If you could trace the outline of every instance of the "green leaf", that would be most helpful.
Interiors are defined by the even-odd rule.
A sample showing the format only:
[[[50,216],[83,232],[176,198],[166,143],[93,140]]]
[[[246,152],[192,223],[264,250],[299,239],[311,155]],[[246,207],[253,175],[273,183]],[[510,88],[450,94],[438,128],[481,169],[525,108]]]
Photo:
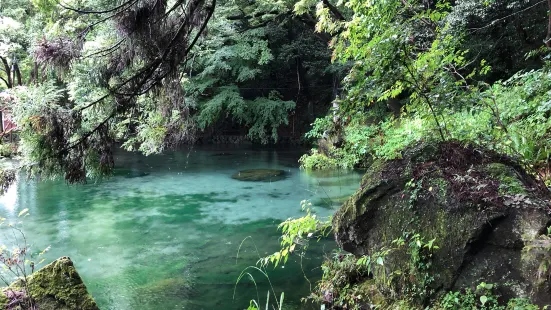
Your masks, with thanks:
[[[483,304],[481,305],[485,305],[485,304],[488,300],[487,296],[484,296],[484,295],[480,297],[480,302]]]

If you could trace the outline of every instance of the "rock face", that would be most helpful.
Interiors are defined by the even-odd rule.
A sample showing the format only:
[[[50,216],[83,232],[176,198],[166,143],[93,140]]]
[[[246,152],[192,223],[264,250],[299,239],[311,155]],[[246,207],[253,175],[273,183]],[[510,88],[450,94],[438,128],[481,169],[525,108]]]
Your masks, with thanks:
[[[0,299],[0,303],[6,309],[28,309],[28,295],[32,296],[33,304],[37,310],[99,310],[98,306],[87,290],[69,257],[62,257],[45,266],[31,275],[26,286],[19,280],[15,282],[3,290],[5,296]]]
[[[432,257],[432,287],[435,293],[472,287],[482,282],[498,284],[498,292],[505,298],[519,297],[528,298],[538,305],[546,305],[551,303],[550,285],[538,283],[536,274],[539,263],[522,257],[522,249],[528,241],[544,233],[551,222],[549,200],[551,196],[546,187],[525,172],[522,167],[506,157],[472,147],[465,147],[454,141],[440,144],[423,144],[405,151],[402,159],[386,162],[375,162],[363,177],[360,190],[339,209],[333,221],[337,243],[345,250],[357,255],[370,254],[400,237],[406,232],[418,233],[428,240],[434,239],[439,248]],[[403,268],[407,258],[392,255],[384,263],[389,270]]]
[[[265,182],[272,182],[281,180],[285,178],[286,174],[284,170],[272,169],[251,169],[247,170],[244,170],[234,174],[231,178],[242,181]]]

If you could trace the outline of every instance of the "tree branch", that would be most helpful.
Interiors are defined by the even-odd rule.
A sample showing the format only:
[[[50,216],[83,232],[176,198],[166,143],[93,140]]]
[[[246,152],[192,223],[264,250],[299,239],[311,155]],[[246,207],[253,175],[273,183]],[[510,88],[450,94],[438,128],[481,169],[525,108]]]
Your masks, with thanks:
[[[88,58],[101,54],[100,56],[105,56],[113,52],[120,47],[120,46],[126,39],[127,38],[123,38],[113,45],[107,48],[102,49],[98,51],[92,53],[88,55],[83,56],[80,58]]]
[[[8,88],[12,88],[13,86],[13,82],[12,80],[10,67],[5,57],[0,56],[0,61],[3,63],[5,72],[6,72],[7,78],[7,86]]]
[[[336,18],[341,21],[345,21],[346,20],[344,16],[334,5],[329,2],[329,0],[323,0],[324,5],[329,9],[334,16]]]
[[[490,27],[496,23],[511,17],[529,10],[535,7],[540,4],[544,3],[547,0],[541,0],[530,6],[516,12],[514,12],[508,15],[494,20],[484,26],[483,26],[476,28],[471,28],[467,30],[474,32]]]
[[[545,43],[547,47],[551,48],[551,0],[546,1],[548,2],[548,30],[547,35],[545,39]]]
[[[216,0],[213,0],[210,7],[209,11],[205,20],[201,26],[193,41],[192,42],[188,47],[185,52],[186,58],[190,51],[196,43],[198,39],[206,27],[215,10],[216,4]]]
[[[10,88],[8,81],[7,82],[5,78],[4,80],[4,78],[0,76],[0,80],[1,80],[5,83],[7,88]]]
[[[65,5],[60,2],[58,3],[62,8],[79,13],[80,14],[103,14],[113,12],[123,8],[126,6],[128,6],[132,5],[138,1],[136,0],[130,0],[125,2],[118,6],[111,9],[100,11],[83,10],[75,8],[70,7]]]

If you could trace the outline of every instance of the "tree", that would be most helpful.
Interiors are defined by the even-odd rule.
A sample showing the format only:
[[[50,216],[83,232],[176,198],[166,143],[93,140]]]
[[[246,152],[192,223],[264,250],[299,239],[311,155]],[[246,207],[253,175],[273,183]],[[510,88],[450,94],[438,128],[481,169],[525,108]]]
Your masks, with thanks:
[[[63,174],[69,183],[85,181],[87,176],[97,176],[108,174],[113,166],[111,147],[116,137],[123,138],[137,145],[146,152],[156,151],[189,137],[193,130],[189,116],[189,107],[184,99],[180,69],[186,66],[191,51],[205,30],[215,8],[216,0],[208,1],[203,0],[177,1],[169,5],[167,1],[140,1],[130,0],[120,3],[88,1],[78,3],[78,8],[62,4],[64,9],[60,11],[55,10],[55,3],[44,1],[37,4],[38,10],[43,14],[56,17],[49,20],[44,29],[42,38],[34,47],[34,56],[39,63],[46,65],[53,74],[51,81],[40,86],[19,91],[19,100],[15,107],[16,119],[21,130],[23,150],[30,172],[49,176]]]
[[[314,102],[330,102],[330,94],[322,88],[331,81],[330,56],[325,37],[316,35],[313,30],[313,24],[308,25],[292,13],[292,6],[270,1],[258,1],[252,4],[246,2],[232,1],[223,4],[217,11],[213,20],[209,25],[209,34],[195,49],[192,64],[188,73],[189,83],[184,87],[198,109],[198,126],[203,129],[214,125],[224,119],[223,115],[231,115],[234,120],[248,127],[250,137],[266,143],[270,137],[275,141],[277,137],[277,129],[283,124],[288,124],[289,113],[296,107],[295,113],[309,116],[311,122]],[[311,92],[310,88],[315,88],[317,92]]]
[[[27,32],[26,25],[34,15],[34,11],[29,2],[16,0],[6,3],[2,3],[0,19],[0,89],[5,88],[11,88],[31,82],[36,74],[33,70],[29,70],[31,60],[26,51],[29,48],[31,39]],[[29,76],[28,80],[24,78],[28,71],[34,76]]]

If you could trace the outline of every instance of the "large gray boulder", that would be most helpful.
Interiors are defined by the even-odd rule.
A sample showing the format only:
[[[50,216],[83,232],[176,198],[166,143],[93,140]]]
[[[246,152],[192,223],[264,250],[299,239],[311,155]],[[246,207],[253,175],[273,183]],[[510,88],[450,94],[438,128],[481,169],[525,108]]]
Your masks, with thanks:
[[[405,232],[416,232],[427,240],[434,239],[439,248],[433,255],[430,270],[434,278],[430,283],[432,297],[446,291],[472,287],[482,282],[498,284],[499,294],[505,298],[524,297],[539,305],[551,304],[550,287],[537,279],[538,262],[523,255],[523,249],[526,244],[546,231],[551,222],[550,211],[550,193],[544,185],[526,173],[524,169],[509,158],[474,147],[466,147],[456,142],[439,143],[425,143],[406,150],[400,160],[374,162],[361,181],[361,189],[338,210],[333,221],[336,240],[341,248],[356,255],[369,255],[385,246],[392,247],[391,241],[403,236]],[[407,270],[408,257],[397,252],[389,255],[384,266],[389,270]],[[407,281],[421,281],[411,276]]]

